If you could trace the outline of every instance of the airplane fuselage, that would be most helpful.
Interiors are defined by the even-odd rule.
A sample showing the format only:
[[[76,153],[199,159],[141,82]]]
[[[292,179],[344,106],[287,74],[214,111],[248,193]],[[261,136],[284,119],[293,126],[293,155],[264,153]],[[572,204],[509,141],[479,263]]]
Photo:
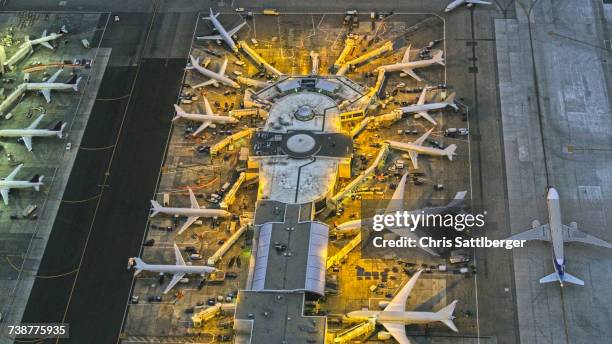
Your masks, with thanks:
[[[380,323],[386,323],[415,324],[423,324],[435,322],[449,319],[436,312],[425,312],[403,311],[377,311],[363,310],[361,311],[354,311],[347,314],[348,320],[365,320],[373,318]]]
[[[161,213],[190,217],[228,217],[232,215],[231,213],[224,210],[219,209],[195,208],[181,208],[167,207],[163,207],[158,210]]]
[[[557,191],[553,188],[551,188],[548,193],[547,198],[547,202],[549,217],[549,226],[551,242],[553,250],[552,255],[553,263],[555,270],[561,278],[561,282],[564,272],[565,265],[564,252],[563,228],[559,198]]]
[[[194,65],[193,67],[201,74],[212,79],[213,79],[226,85],[235,88],[240,88],[240,85],[228,77],[224,75],[211,71],[198,65]]]
[[[403,113],[412,113],[422,111],[429,111],[440,110],[445,108],[450,105],[448,103],[444,103],[440,102],[441,103],[431,103],[419,105],[411,105],[404,107],[399,108],[401,109]]]
[[[145,271],[174,274],[178,273],[191,274],[197,274],[201,275],[209,273],[215,271],[216,269],[211,267],[205,266],[200,266],[178,265],[164,265],[150,264],[146,264],[143,266],[138,267],[144,271]]]
[[[22,137],[26,136],[35,137],[47,137],[58,136],[58,131],[56,131],[45,129],[0,129],[0,137]]]
[[[427,60],[421,60],[402,63],[398,63],[389,65],[385,65],[381,67],[386,71],[384,72],[389,72],[402,71],[406,69],[408,70],[426,67],[438,63],[432,59]]]
[[[29,90],[59,90],[72,89],[74,88],[74,84],[61,83],[26,83],[26,89]]]
[[[9,181],[5,180],[0,180],[0,189],[10,189],[29,188],[33,188],[38,187],[44,185],[42,184],[44,183],[40,182],[20,181],[16,180]]]
[[[210,19],[213,25],[216,29],[219,35],[223,40],[230,48],[233,52],[237,52],[239,50],[238,49],[235,43],[225,29],[217,19],[211,12],[211,16]]]
[[[407,142],[390,141],[386,141],[390,146],[392,148],[405,151],[413,151],[422,154],[433,156],[445,156],[448,154],[444,150],[437,148],[419,145],[413,143]]]
[[[209,121],[215,123],[237,123],[238,121],[236,118],[228,116],[213,115],[193,114],[190,113],[180,114],[180,118],[188,119],[189,120],[201,122],[207,122]]]

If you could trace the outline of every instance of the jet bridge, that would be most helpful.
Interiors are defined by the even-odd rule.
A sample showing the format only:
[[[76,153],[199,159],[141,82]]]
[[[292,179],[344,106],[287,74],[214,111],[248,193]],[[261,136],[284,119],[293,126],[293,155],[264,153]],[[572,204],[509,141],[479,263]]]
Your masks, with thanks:
[[[245,172],[241,172],[237,180],[236,181],[232,186],[226,193],[223,199],[221,203],[220,201],[220,207],[224,209],[227,209],[229,205],[231,205],[235,202],[236,196],[236,194],[246,179],[246,174]]]
[[[251,58],[256,62],[258,63],[269,72],[274,74],[278,76],[282,76],[284,74],[271,65],[253,49],[244,41],[240,41],[239,44],[240,48]]]
[[[241,131],[229,136],[217,143],[212,146],[211,145],[210,153],[212,156],[216,155],[219,151],[227,146],[232,143],[238,140],[251,135],[254,130],[254,129],[249,128]]]
[[[341,262],[343,258],[347,256],[351,251],[361,243],[361,232],[360,232],[339,251],[334,255],[328,258],[326,262],[326,270],[337,264]]]
[[[359,41],[358,37],[357,37],[353,35],[349,35],[346,39],[344,48],[334,63],[334,67],[336,68],[340,68],[341,66],[345,64],[345,61],[347,57],[358,43]]]
[[[356,338],[360,336],[365,335],[371,333],[375,330],[376,325],[374,320],[369,320],[348,329],[342,332],[335,336],[333,343],[338,344],[347,343]]]
[[[24,94],[27,89],[27,85],[25,84],[21,84],[11,92],[1,104],[0,102],[0,114],[4,114],[4,112],[10,108],[17,100],[20,97]]]
[[[386,52],[393,50],[393,45],[391,41],[388,41],[380,47],[376,49],[370,51],[352,60],[345,62],[339,69],[335,75],[343,75],[349,70],[351,66],[355,66],[368,60],[376,57]]]
[[[212,256],[209,257],[207,261],[207,265],[212,266],[224,255],[239,238],[249,227],[251,223],[247,223],[239,228],[236,232],[231,235]]]
[[[328,200],[335,206],[339,203],[355,189],[360,183],[364,181],[366,177],[373,173],[376,168],[382,163],[383,163],[389,151],[389,145],[385,143],[380,150],[379,153],[373,163],[363,172],[347,185],[340,191],[335,195]]]
[[[371,122],[373,117],[365,117],[360,123],[351,130],[350,135],[351,137],[355,138],[361,131],[365,129],[370,122]]]

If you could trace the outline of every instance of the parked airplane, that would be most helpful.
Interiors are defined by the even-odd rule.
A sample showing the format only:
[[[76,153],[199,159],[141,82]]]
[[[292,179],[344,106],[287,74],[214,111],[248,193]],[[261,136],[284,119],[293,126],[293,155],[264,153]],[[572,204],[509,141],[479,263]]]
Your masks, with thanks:
[[[176,116],[172,120],[173,122],[181,118],[194,121],[203,122],[192,134],[194,136],[198,135],[201,132],[208,127],[214,128],[216,123],[236,123],[239,121],[235,118],[230,116],[223,116],[215,114],[212,109],[206,97],[203,97],[205,104],[205,110],[206,114],[187,113],[179,106],[175,104],[174,107],[176,112]]]
[[[8,205],[9,197],[9,193],[11,189],[33,188],[37,191],[40,191],[40,187],[43,185],[42,180],[43,180],[43,176],[37,174],[32,177],[29,181],[23,180],[15,180],[16,176],[22,168],[23,164],[19,164],[6,178],[0,180],[0,195],[1,195],[5,205]]]
[[[419,154],[422,154],[434,156],[447,156],[449,160],[453,160],[453,156],[455,155],[456,145],[452,144],[444,149],[435,148],[431,147],[423,146],[423,143],[428,137],[434,129],[433,128],[413,142],[403,143],[405,142],[393,141],[389,140],[385,141],[392,148],[399,150],[408,152],[409,155],[415,169],[419,168],[417,159]]]
[[[552,243],[552,260],[555,271],[539,280],[540,284],[558,281],[563,288],[564,282],[580,285],[585,285],[583,281],[565,271],[564,242],[579,242],[608,248],[612,248],[612,244],[583,232],[577,230],[577,222],[571,222],[569,226],[562,224],[561,211],[558,192],[553,188],[549,188],[547,196],[548,217],[549,223],[541,225],[537,220],[533,221],[531,229],[512,236],[507,240],[537,240],[548,241]]]
[[[403,206],[406,183],[409,174],[407,171],[401,179],[396,188],[383,214],[393,214],[397,212],[402,212],[407,210]],[[361,230],[362,226],[371,227],[372,223],[372,217],[365,219],[359,219],[348,221],[338,225],[334,228],[332,233],[345,236],[357,234]],[[455,197],[447,206],[441,207],[433,207],[415,210],[407,211],[408,214],[435,214],[453,210],[462,203],[467,193],[465,190],[457,193]],[[413,238],[419,245],[419,236],[415,231],[405,228],[397,228],[387,227],[390,231],[404,237]],[[437,252],[427,247],[418,246],[432,256],[440,256]]]
[[[412,77],[418,81],[422,81],[422,78],[417,75],[414,71],[414,69],[423,68],[437,63],[443,66],[445,65],[443,55],[443,51],[441,50],[436,51],[432,58],[424,60],[410,61],[410,50],[411,46],[408,46],[400,63],[385,65],[380,67],[386,72],[391,72],[400,71]]]
[[[148,271],[162,273],[168,273],[173,274],[173,278],[163,291],[164,294],[171,290],[186,274],[193,274],[204,275],[216,271],[215,267],[203,266],[199,266],[187,265],[184,260],[178,246],[174,243],[174,250],[176,262],[175,265],[149,264],[142,261],[142,259],[138,257],[134,257],[130,259],[130,266],[135,269],[134,277],[143,271]]]
[[[67,31],[63,25],[59,33],[52,33],[49,35],[47,35],[47,30],[44,30],[41,37],[33,40],[31,40],[26,35],[24,43],[22,43],[18,49],[4,64],[8,68],[12,69],[14,65],[18,63],[22,59],[29,54],[33,52],[33,47],[36,45],[41,45],[49,49],[54,50],[53,46],[49,42],[58,38],[62,37]]]
[[[449,12],[462,5],[465,4],[469,7],[475,6],[473,5],[475,4],[480,4],[491,5],[492,3],[487,1],[475,0],[454,0],[445,8],[445,12]]]
[[[240,85],[225,75],[226,70],[228,62],[228,58],[226,57],[221,67],[217,73],[216,73],[201,66],[199,62],[199,58],[195,59],[192,55],[190,55],[191,65],[185,68],[188,69],[194,69],[206,77],[210,78],[210,80],[203,82],[192,87],[194,88],[198,88],[210,85],[212,85],[215,87],[219,87],[219,83],[235,88],[240,88]]]
[[[454,317],[453,313],[458,301],[456,300],[451,303],[437,312],[428,312],[406,311],[406,302],[422,271],[420,269],[406,284],[382,311],[365,310],[349,312],[346,316],[349,321],[372,321],[383,325],[390,335],[400,344],[409,344],[411,343],[406,334],[406,325],[413,324],[426,324],[436,322],[441,322],[447,326],[453,331],[458,332],[458,330],[453,322]]]
[[[399,108],[403,114],[410,113],[414,113],[415,118],[423,117],[430,122],[435,125],[438,123],[433,119],[429,113],[429,111],[441,110],[449,106],[458,111],[458,107],[455,103],[454,100],[456,93],[454,92],[445,98],[443,102],[431,103],[425,104],[427,88],[425,86],[416,104],[403,107]]]
[[[28,150],[28,151],[32,151],[32,137],[50,137],[55,136],[61,139],[63,136],[63,132],[65,128],[67,123],[61,121],[57,122],[53,128],[49,129],[36,129],[44,117],[46,115],[42,114],[30,125],[26,128],[18,129],[0,129],[0,137],[20,137],[23,141]]]
[[[47,80],[43,82],[37,83],[25,83],[26,87],[26,90],[39,90],[49,104],[51,100],[51,90],[58,90],[73,89],[75,92],[78,91],[78,85],[83,77],[74,78],[74,82],[62,83],[57,83],[55,82],[61,73],[62,73],[63,69],[60,69]]]
[[[207,209],[203,207],[200,207],[194,194],[190,187],[188,188],[190,197],[191,207],[187,208],[165,207],[160,205],[157,201],[153,200],[151,202],[153,208],[153,212],[149,217],[153,217],[159,213],[162,213],[172,215],[186,216],[187,220],[179,230],[177,234],[180,234],[201,217],[228,217],[232,215],[231,213],[221,209]]]
[[[217,19],[218,14],[220,13],[214,14],[212,8],[210,8],[210,14],[208,17],[204,17],[204,19],[210,20],[218,33],[218,35],[203,36],[195,37],[199,40],[222,40],[230,47],[233,52],[238,52],[238,48],[232,38],[246,23],[246,21],[243,22],[229,31],[226,31],[222,25]]]

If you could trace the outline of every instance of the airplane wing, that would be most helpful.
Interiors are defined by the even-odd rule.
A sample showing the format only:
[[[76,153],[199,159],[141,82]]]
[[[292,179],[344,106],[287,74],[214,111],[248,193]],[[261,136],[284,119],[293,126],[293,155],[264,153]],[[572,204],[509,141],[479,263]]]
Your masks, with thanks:
[[[404,210],[403,203],[407,176],[408,178],[408,173],[405,173],[398,184],[385,211],[386,214],[395,213],[396,211],[400,211]]]
[[[0,194],[3,200],[5,205],[8,205],[9,197],[9,189],[3,188],[4,189],[0,189]]]
[[[406,63],[410,62],[410,55],[411,45],[409,45],[406,49],[401,61],[402,63]]]
[[[50,43],[46,42],[42,42],[39,44],[51,50],[54,50]],[[41,37],[46,37],[47,35],[47,30],[44,30]]]
[[[38,118],[31,123],[26,129],[36,129],[44,117],[44,114],[41,114]]]
[[[164,289],[163,293],[166,294],[184,277],[185,273],[177,273],[175,274],[174,274],[172,279],[165,289]]]
[[[57,79],[63,70],[64,69],[60,69],[48,79],[44,82],[47,83],[54,83]]]
[[[205,121],[191,134],[194,136],[198,135],[201,132],[213,123],[210,121]]]
[[[416,140],[413,143],[416,145],[422,145],[432,132],[433,130],[433,128],[431,129]]]
[[[196,88],[204,87],[209,85],[213,85],[216,87],[218,87],[218,83],[217,80],[213,79],[211,79],[209,80],[193,86],[191,87]]]
[[[32,136],[23,136],[21,137],[24,143],[28,150],[28,151],[32,151]]]
[[[422,81],[422,78],[415,73],[412,69],[402,69],[402,72],[406,74],[411,76],[413,78],[418,81]]]
[[[243,22],[227,32],[230,37],[237,33],[246,23],[246,22],[247,21]]]
[[[175,259],[176,261],[175,265],[180,266],[185,266],[186,264],[178,247],[175,243],[173,246],[175,255]]]
[[[418,102],[417,100],[417,105],[421,105],[425,104],[426,98],[426,96],[427,88],[425,87],[424,86],[421,95],[419,97]]]
[[[194,194],[191,188],[188,188],[190,198],[191,208],[196,209],[200,209],[200,207]]]
[[[186,221],[176,234],[180,234],[183,233],[186,229],[196,221],[200,218],[197,216],[190,216],[192,217],[188,217]]]
[[[611,244],[604,240],[597,238],[586,233],[578,230],[575,226],[571,226],[563,225],[563,240],[567,242],[579,242],[607,248],[612,248],[612,244]]]
[[[387,323],[383,322],[382,324],[385,328],[391,335],[399,344],[411,344],[411,342],[408,338],[406,334],[405,329],[406,325],[397,323]]]
[[[418,169],[418,153],[414,151],[408,151],[409,156],[412,162],[414,169]]]
[[[214,113],[210,104],[207,98],[205,97],[203,97],[205,105],[205,113],[208,115],[214,115]]]
[[[14,180],[15,177],[19,172],[23,165],[24,164],[20,164],[3,180],[7,181],[11,181]]]
[[[225,75],[225,73],[228,63],[228,58],[226,57],[218,73],[218,74],[223,75]]]
[[[437,123],[433,118],[427,111],[418,111],[417,114],[421,117],[432,123],[433,125],[437,125]]]
[[[508,238],[507,240],[526,240],[530,241],[533,240],[550,241],[551,239],[549,233],[549,224],[542,224],[544,225],[537,226],[532,229],[516,234]]]
[[[41,92],[41,93],[44,97],[47,103],[50,103],[51,99],[51,93],[49,89],[43,89],[39,91]]]
[[[391,311],[404,312],[406,307],[405,307],[407,299],[418,279],[422,271],[423,270],[419,270],[418,272],[413,275],[410,279],[402,288],[399,292],[390,302],[384,310],[385,311]]]
[[[208,36],[200,36],[196,37],[196,39],[201,40],[220,40],[223,38],[219,35],[212,35]]]

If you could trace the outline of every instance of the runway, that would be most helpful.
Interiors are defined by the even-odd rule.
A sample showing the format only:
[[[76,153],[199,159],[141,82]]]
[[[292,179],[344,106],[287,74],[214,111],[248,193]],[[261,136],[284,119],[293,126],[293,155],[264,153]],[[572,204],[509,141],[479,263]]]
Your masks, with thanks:
[[[131,282],[131,274],[125,271],[128,257],[138,254],[144,232],[149,206],[148,200],[154,192],[170,126],[171,113],[181,81],[184,60],[151,59],[142,61],[132,96],[115,101],[97,101],[83,140],[84,149],[79,152],[65,195],[65,200],[90,200],[85,202],[64,203],[61,207],[39,272],[40,276],[52,276],[72,271],[76,271],[63,277],[38,279],[34,286],[22,322],[65,322],[70,324],[71,339],[60,340],[64,343],[109,343],[117,340]],[[125,94],[136,69],[132,67],[110,67],[103,81],[98,98],[113,99]],[[111,167],[107,177],[105,169],[112,155]],[[112,146],[117,133],[120,135],[116,149]],[[127,114],[123,122],[122,117],[127,104]],[[101,193],[101,198],[92,198]]]

